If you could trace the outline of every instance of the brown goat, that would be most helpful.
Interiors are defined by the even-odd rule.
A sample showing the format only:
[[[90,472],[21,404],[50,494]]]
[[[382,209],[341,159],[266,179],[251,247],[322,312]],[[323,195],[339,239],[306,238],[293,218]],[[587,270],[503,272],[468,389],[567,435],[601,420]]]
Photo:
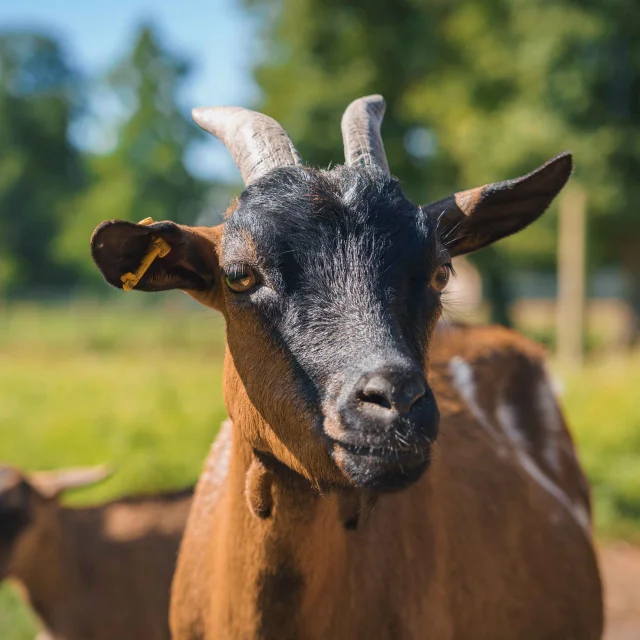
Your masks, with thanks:
[[[69,508],[61,506],[57,498],[63,490],[97,482],[106,476],[104,467],[26,474],[12,467],[1,466],[0,471],[0,580],[8,577],[15,580],[38,615],[45,629],[39,638],[62,640],[167,640],[170,636],[168,622],[170,584],[174,571],[179,543],[182,536],[193,494],[192,490],[155,495],[123,498],[101,506],[86,508]]]
[[[523,178],[478,187],[424,207],[411,204],[389,172],[380,133],[384,102],[378,95],[352,102],[343,118],[346,164],[323,172],[305,167],[287,135],[273,119],[242,109],[224,107],[195,110],[196,122],[226,143],[247,185],[222,226],[189,228],[170,222],[137,225],[119,220],[102,223],[92,237],[92,255],[108,283],[151,292],[178,288],[223,313],[228,328],[223,390],[230,418],[218,437],[197,488],[173,584],[170,623],[174,640],[374,638],[379,639],[596,640],[602,633],[601,587],[591,539],[588,490],[536,346],[505,330],[436,330],[453,257],[475,251],[536,221],[564,185],[572,170],[571,156],[563,153]]]

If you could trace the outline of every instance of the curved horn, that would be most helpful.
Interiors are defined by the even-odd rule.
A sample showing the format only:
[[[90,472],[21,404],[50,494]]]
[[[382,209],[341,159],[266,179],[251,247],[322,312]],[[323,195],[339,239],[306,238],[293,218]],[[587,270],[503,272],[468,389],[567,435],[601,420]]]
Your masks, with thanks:
[[[390,173],[382,140],[380,130],[386,107],[386,103],[381,95],[373,95],[357,99],[348,106],[343,115],[341,124],[345,153],[346,165],[376,166],[383,170],[387,175]]]
[[[220,140],[227,148],[241,173],[245,185],[249,185],[273,169],[285,166],[297,166],[302,164],[300,156],[283,128],[273,119],[265,115],[239,107],[205,107],[193,109],[192,114],[193,119],[200,127]]]

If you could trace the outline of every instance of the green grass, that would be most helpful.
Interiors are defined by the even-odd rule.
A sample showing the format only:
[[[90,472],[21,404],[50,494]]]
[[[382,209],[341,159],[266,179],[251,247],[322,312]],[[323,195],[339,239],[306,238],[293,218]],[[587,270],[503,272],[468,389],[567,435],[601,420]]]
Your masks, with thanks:
[[[221,395],[221,367],[224,351],[224,332],[221,318],[213,313],[187,307],[110,307],[79,305],[68,307],[10,309],[0,313],[0,459],[30,468],[48,468],[109,462],[118,472],[105,484],[74,496],[78,500],[101,499],[128,492],[169,488],[196,481],[203,459],[225,413]]]
[[[581,461],[587,472],[593,493],[597,529],[601,536],[626,538],[640,543],[640,398],[638,394],[638,383],[640,379],[640,351],[629,356],[588,363],[581,371],[562,375],[565,387],[562,403],[578,447]]]
[[[117,472],[103,484],[67,496],[72,503],[92,503],[127,493],[183,486],[194,482],[225,412],[221,396],[221,366],[224,350],[224,327],[219,315],[190,304],[183,294],[163,296],[161,305],[142,295],[119,296],[112,302],[49,306],[20,304],[0,308],[0,460],[35,470],[109,462]],[[636,381],[640,380],[640,353],[626,359],[590,363],[581,371],[560,376],[565,388],[563,403],[594,490],[597,523],[600,535],[640,538],[640,403],[637,399]],[[36,628],[33,618],[8,585],[0,587],[0,639],[5,640],[32,640]]]
[[[31,612],[18,595],[17,590],[15,590],[9,585],[4,585],[0,587],[0,637],[4,640],[33,640],[36,634],[38,627]]]
[[[51,469],[64,466],[109,463],[117,470],[111,479],[93,488],[75,492],[67,498],[74,503],[92,503],[128,493],[185,486],[196,481],[205,456],[226,413],[221,396],[221,367],[224,351],[224,330],[221,318],[215,313],[179,303],[182,299],[170,296],[168,305],[143,307],[136,301],[106,306],[85,304],[50,307],[23,306],[0,309],[0,460],[32,469]],[[8,585],[0,587],[0,639],[5,640],[33,640],[35,621]]]

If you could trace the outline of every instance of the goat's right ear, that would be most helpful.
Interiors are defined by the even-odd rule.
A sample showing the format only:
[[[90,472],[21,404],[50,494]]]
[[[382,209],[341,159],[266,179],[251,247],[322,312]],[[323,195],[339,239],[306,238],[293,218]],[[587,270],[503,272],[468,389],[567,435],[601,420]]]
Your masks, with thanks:
[[[161,239],[171,248],[164,257],[156,257],[137,283],[134,288],[143,291],[161,291],[173,289],[182,289],[204,304],[214,307],[217,296],[219,276],[218,253],[223,225],[215,227],[190,227],[168,221],[158,222],[147,225],[118,220],[104,222],[97,227],[91,238],[91,251],[93,259],[107,282],[116,288],[123,288],[123,276],[128,273],[134,273],[140,266],[155,239]]]

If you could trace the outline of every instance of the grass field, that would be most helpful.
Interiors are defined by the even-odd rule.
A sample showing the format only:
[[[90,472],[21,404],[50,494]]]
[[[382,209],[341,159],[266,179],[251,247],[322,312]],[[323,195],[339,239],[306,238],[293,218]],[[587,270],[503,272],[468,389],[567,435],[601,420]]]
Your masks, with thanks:
[[[34,469],[110,462],[118,472],[104,484],[69,495],[71,503],[91,503],[126,493],[182,486],[194,482],[225,412],[221,396],[221,364],[224,348],[224,328],[219,315],[185,303],[182,294],[164,296],[161,304],[149,304],[144,296],[119,297],[113,303],[40,306],[23,304],[0,307],[0,460]],[[640,406],[635,385],[640,378],[640,353],[626,359],[591,362],[581,372],[565,375],[557,371],[564,388],[563,402],[594,490],[598,531],[602,537],[640,538]],[[5,640],[32,640],[35,629],[33,618],[8,586],[0,587],[0,639]]]

